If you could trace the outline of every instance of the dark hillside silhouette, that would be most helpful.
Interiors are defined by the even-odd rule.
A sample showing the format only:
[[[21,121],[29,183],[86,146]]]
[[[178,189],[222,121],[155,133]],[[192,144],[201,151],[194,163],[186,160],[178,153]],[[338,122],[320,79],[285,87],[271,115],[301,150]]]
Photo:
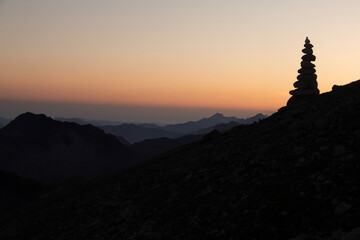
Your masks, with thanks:
[[[234,127],[240,125],[240,122],[231,121],[233,122],[219,124],[209,128],[201,129],[197,131],[192,134],[186,135],[182,137],[173,139],[169,138],[159,138],[149,139],[139,142],[134,143],[129,147],[134,151],[147,157],[153,157],[165,153],[169,151],[177,148],[181,146],[195,142],[200,140],[207,134],[215,130],[222,133],[228,131]]]
[[[332,92],[322,94],[294,107],[286,108],[259,122],[249,125],[240,125],[225,133],[213,132],[200,141],[175,150],[168,154],[136,166],[105,177],[96,179],[70,189],[65,188],[60,192],[50,193],[22,209],[6,216],[0,216],[0,239],[54,239],[59,238],[90,239],[234,239],[283,240],[298,239],[339,240],[356,239],[356,228],[360,226],[360,149],[360,96],[360,80],[345,86],[336,86]]]
[[[130,146],[131,149],[140,154],[142,154],[148,158],[156,156],[177,148],[184,145],[201,140],[203,137],[203,135],[187,135],[182,137],[174,139],[167,138],[163,138],[149,139],[139,142],[135,143]]]
[[[70,178],[77,177],[89,177],[101,174],[134,164],[140,160],[139,156],[134,153],[120,142],[115,136],[106,134],[101,130],[91,125],[81,125],[74,123],[56,121],[42,114],[25,113],[20,115],[6,126],[0,130],[0,169],[15,173],[23,177],[28,177],[47,182],[60,181]]]
[[[213,130],[217,130],[219,132],[224,132],[228,131],[234,127],[237,126],[242,125],[238,122],[232,121],[228,123],[224,123],[216,125],[215,126],[203,129],[201,129],[195,132],[192,133],[196,135],[201,134],[206,134],[212,132]]]
[[[109,126],[100,126],[99,128],[103,129],[106,133],[112,134],[119,137],[122,137],[131,144],[133,143],[142,141],[146,139],[158,138],[163,137],[172,138],[176,138],[181,136],[181,134],[173,132],[168,131],[160,128],[151,128],[139,126],[135,124],[120,124],[122,125],[113,126],[107,125]]]
[[[153,157],[167,152],[182,146],[188,144],[201,140],[205,135],[215,130],[218,132],[223,133],[231,129],[236,126],[238,126],[241,124],[239,122],[231,121],[232,122],[219,124],[208,128],[198,130],[192,134],[186,135],[182,137],[173,139],[169,138],[159,138],[149,139],[139,142],[134,143],[129,147],[134,151],[147,157]],[[251,121],[265,118],[265,115],[259,114],[246,120]]]

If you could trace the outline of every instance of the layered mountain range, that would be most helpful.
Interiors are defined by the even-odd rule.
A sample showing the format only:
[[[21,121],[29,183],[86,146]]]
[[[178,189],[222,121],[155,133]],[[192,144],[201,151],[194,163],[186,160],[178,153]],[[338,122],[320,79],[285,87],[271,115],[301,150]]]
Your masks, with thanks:
[[[201,139],[203,135],[218,127],[221,132],[241,123],[233,122],[216,126],[217,122],[225,122],[236,119],[235,117],[225,117],[221,114],[216,114],[209,118],[205,118],[199,121],[162,127],[152,124],[124,124],[117,126],[107,126],[117,137],[106,133],[102,130],[92,125],[82,125],[72,122],[64,122],[53,119],[42,114],[34,114],[29,112],[20,115],[0,130],[0,169],[14,173],[22,177],[32,178],[42,182],[50,183],[59,182],[73,178],[82,177],[92,177],[120,169],[120,168],[132,165],[178,147]],[[150,138],[132,145],[120,135],[124,135],[129,139]],[[256,116],[245,120],[237,119],[243,122],[254,121],[266,116],[260,114]],[[195,135],[184,136],[187,130],[202,129]],[[171,129],[177,129],[177,133],[166,131],[167,127]],[[83,123],[87,121],[78,119],[68,119]],[[201,128],[210,126],[212,127],[203,129]],[[183,128],[183,134],[179,132]]]
[[[136,166],[124,169],[110,175],[55,190],[30,203],[0,217],[0,239],[229,239],[328,240],[347,240],[360,239],[360,143],[360,80],[344,86],[334,86],[333,91],[316,96],[310,100],[292,107],[286,107],[260,122],[238,126],[225,133],[213,131],[202,139]]]
[[[159,126],[155,124],[130,124],[130,123],[113,126],[114,125],[102,126],[98,126],[106,132],[114,135],[120,137],[124,138],[131,144],[145,140],[149,139],[160,138],[169,138],[173,139],[181,137],[187,135],[192,135],[205,134],[210,132],[215,129],[230,130],[233,126],[243,124],[250,124],[254,122],[267,117],[267,116],[260,113],[254,116],[249,118],[245,118],[227,117],[220,113],[217,113],[212,116],[208,118],[204,118],[197,121],[190,121],[185,123],[165,125],[166,126]]]

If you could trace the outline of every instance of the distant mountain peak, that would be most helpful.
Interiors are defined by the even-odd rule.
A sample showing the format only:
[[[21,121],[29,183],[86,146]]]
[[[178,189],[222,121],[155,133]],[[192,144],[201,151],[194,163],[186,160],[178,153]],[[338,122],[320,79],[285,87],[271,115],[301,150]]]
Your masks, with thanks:
[[[221,113],[215,113],[214,115],[209,118],[216,118],[223,117],[225,116]]]
[[[26,112],[24,113],[23,113],[18,116],[5,127],[7,128],[11,128],[16,126],[19,127],[26,127],[39,126],[43,125],[52,124],[53,121],[51,117],[47,117],[46,115],[42,114],[35,114],[30,112]]]
[[[31,119],[35,119],[37,120],[42,119],[46,120],[44,119],[50,119],[52,118],[48,117],[44,114],[37,114],[30,112],[27,112],[23,113],[16,117],[14,120]]]

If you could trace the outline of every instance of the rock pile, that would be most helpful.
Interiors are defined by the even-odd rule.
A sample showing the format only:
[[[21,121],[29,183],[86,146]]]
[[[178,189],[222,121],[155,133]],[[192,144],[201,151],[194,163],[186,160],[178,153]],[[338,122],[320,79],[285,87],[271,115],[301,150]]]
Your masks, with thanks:
[[[316,57],[313,54],[313,49],[312,51],[313,46],[307,36],[306,38],[304,46],[305,48],[301,51],[306,54],[302,58],[301,67],[298,71],[299,74],[297,78],[299,80],[294,83],[295,90],[291,90],[290,93],[292,96],[287,103],[287,106],[293,106],[304,101],[305,100],[310,98],[316,95],[319,95],[318,85],[316,80],[317,78],[315,67],[315,65],[310,62],[315,61]]]

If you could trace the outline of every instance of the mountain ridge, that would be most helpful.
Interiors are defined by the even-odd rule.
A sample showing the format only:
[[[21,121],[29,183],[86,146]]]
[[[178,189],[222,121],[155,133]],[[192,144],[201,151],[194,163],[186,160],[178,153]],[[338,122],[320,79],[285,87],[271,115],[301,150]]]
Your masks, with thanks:
[[[115,136],[103,133],[104,131],[91,125],[81,125],[74,123],[57,121],[42,114],[35,114],[28,112],[20,115],[0,130],[0,169],[7,171],[13,172],[23,177],[28,177],[43,181],[61,181],[67,178],[82,176],[85,177],[94,176],[101,173],[136,163],[139,157],[129,149],[122,144]]]
[[[189,121],[184,123],[176,124],[171,124],[163,126],[158,126],[154,124],[123,124],[115,126],[99,126],[106,132],[112,134],[116,136],[120,136],[124,138],[132,144],[138,142],[148,139],[152,139],[164,137],[173,139],[182,137],[186,135],[190,135],[205,134],[211,131],[216,128],[216,125],[222,124],[226,124],[232,122],[236,122],[239,124],[249,124],[260,119],[264,119],[268,116],[260,113],[252,117],[247,118],[225,117],[222,113],[217,113],[207,118],[203,118],[197,121]]]
[[[360,80],[342,87],[335,87],[332,92],[322,94],[305,103],[292,107],[283,108],[268,118],[250,125],[240,125],[225,133],[214,132],[208,135],[202,140],[172,151],[171,153],[110,175],[90,181],[75,192],[64,192],[56,197],[50,197],[52,194],[23,208],[17,213],[0,218],[1,239],[22,239],[30,236],[34,239],[67,238],[86,239],[90,238],[103,239],[252,239],[264,240],[271,239],[285,240],[294,239],[345,240],[347,236],[356,234],[356,228],[360,226],[360,177],[358,173],[360,152],[360,125],[358,121],[360,117]]]
[[[158,138],[162,137],[173,138],[181,137],[181,134],[173,132],[168,131],[161,128],[151,128],[139,126],[135,124],[131,124],[127,123],[128,124],[123,124],[115,126],[101,126],[99,127],[107,133],[112,134],[119,137],[122,137],[131,144],[152,138]]]
[[[207,128],[213,127],[219,124],[223,124],[228,123],[234,121],[234,122],[238,122],[240,124],[248,124],[263,118],[266,118],[267,116],[259,113],[252,117],[246,118],[229,117],[225,117],[222,113],[215,113],[215,114],[207,118],[203,118],[197,121],[190,121],[183,123],[166,125],[165,128],[170,131],[183,133],[188,134]]]

